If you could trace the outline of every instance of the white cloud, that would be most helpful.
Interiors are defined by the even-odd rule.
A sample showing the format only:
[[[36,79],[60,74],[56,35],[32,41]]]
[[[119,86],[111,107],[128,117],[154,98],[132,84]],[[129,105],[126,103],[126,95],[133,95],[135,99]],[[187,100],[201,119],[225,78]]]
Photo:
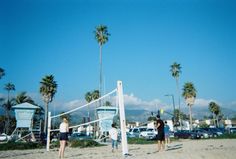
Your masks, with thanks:
[[[142,99],[137,97],[133,94],[125,94],[124,97],[124,103],[126,108],[133,109],[142,109],[152,111],[154,111],[161,108],[164,109],[168,109],[172,108],[172,104],[171,106],[165,103],[158,99],[154,99],[149,101],[146,101]],[[68,111],[84,105],[87,102],[84,100],[76,99],[71,101],[63,103],[64,102],[58,102],[54,101],[53,104],[54,106],[55,104],[56,109],[62,111]],[[112,97],[111,100],[112,104],[115,104],[116,99],[114,98],[116,97]],[[93,106],[95,106],[94,103]]]
[[[124,94],[124,103],[126,108],[131,109],[142,109],[150,111],[155,111],[158,109],[162,109],[166,110],[169,109],[173,109],[173,106],[171,102],[168,103],[168,104],[164,102],[159,99],[145,100],[136,96],[132,93],[130,94]],[[64,102],[54,101],[51,106],[55,106],[56,110],[59,111],[68,111],[76,108],[82,106],[87,103],[84,99],[76,99],[68,102]],[[204,107],[208,107],[209,103],[213,101],[214,102],[215,102],[221,106],[223,104],[213,99],[209,99],[197,98],[195,101],[194,107],[195,106]],[[116,99],[114,95],[111,99],[110,97],[110,102],[112,102],[112,104],[115,104]],[[185,103],[186,102],[182,101],[181,104],[182,109],[187,108]],[[229,104],[229,105],[234,106],[236,106],[236,101],[234,101]],[[177,102],[176,104],[176,108],[178,108]],[[93,109],[91,106],[90,109]],[[95,104],[92,105],[95,106]]]
[[[221,105],[221,103],[215,100],[211,99],[204,99],[200,98],[195,100],[195,104],[194,105],[198,106],[207,107],[208,107],[208,106],[210,102],[214,102],[220,105]]]
[[[85,103],[85,101],[83,100],[75,99],[77,100],[73,100],[68,102],[64,102],[55,100],[51,103],[49,107],[50,111],[55,112],[66,112],[74,109],[84,105]]]
[[[232,106],[236,106],[236,101],[233,101],[229,104]]]
[[[236,101],[231,101],[233,102],[226,103],[223,105],[222,106],[229,109],[236,110]],[[221,105],[220,104],[220,106],[221,106]]]
[[[67,111],[77,108],[86,104],[85,100],[75,99],[77,100],[74,100],[67,102],[63,105],[66,105],[64,106]]]
[[[165,103],[163,102],[159,99],[153,99],[149,101],[146,101],[138,97],[137,97],[132,93],[130,94],[124,94],[124,104],[126,108],[131,109],[142,109],[152,111],[156,111],[156,110],[161,108],[164,109],[172,109],[173,106]],[[64,102],[54,101],[51,106],[52,106],[51,108],[55,107],[57,111],[68,111],[84,105],[87,102],[83,99],[76,99],[68,102]],[[116,103],[116,99],[114,95],[110,100],[111,103],[114,104]],[[92,107],[89,108],[93,109]],[[95,106],[95,104],[92,105]]]
[[[125,106],[129,107],[127,108],[137,109],[154,110],[160,109],[161,108],[165,108],[169,107],[168,105],[164,103],[160,100],[159,99],[155,99],[148,101],[142,100],[142,99],[135,96],[134,95],[132,92],[129,96],[129,94],[125,94],[124,97],[124,102]]]

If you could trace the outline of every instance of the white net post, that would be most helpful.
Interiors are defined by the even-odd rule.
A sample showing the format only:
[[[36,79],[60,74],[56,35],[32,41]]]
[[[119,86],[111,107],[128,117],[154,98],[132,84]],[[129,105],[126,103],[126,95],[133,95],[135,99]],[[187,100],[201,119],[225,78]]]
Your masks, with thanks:
[[[125,117],[124,102],[123,92],[122,81],[117,81],[117,89],[119,109],[120,116],[120,120],[121,136],[122,152],[123,155],[128,155],[127,137],[126,134],[126,121]]]
[[[48,126],[47,137],[47,141],[46,150],[49,151],[50,147],[50,138],[51,124],[51,112],[48,112]]]

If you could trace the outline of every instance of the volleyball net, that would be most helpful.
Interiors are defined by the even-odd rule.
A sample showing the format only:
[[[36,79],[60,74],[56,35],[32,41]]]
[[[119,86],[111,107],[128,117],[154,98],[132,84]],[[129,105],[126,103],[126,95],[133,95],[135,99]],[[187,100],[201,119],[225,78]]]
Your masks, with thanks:
[[[48,123],[47,144],[46,148],[49,152],[50,142],[50,137],[52,133],[59,133],[59,127],[61,119],[65,118],[69,119],[69,126],[70,132],[75,133],[85,133],[89,136],[93,136],[93,138],[98,138],[107,133],[111,128],[111,124],[114,123],[118,126],[121,132],[121,143],[123,156],[124,155],[128,154],[127,140],[126,133],[126,123],[124,105],[123,89],[121,81],[117,81],[117,86],[115,89],[99,98],[99,95],[94,92],[86,94],[85,97],[88,102],[86,104],[56,115],[51,116],[51,112],[48,113]]]

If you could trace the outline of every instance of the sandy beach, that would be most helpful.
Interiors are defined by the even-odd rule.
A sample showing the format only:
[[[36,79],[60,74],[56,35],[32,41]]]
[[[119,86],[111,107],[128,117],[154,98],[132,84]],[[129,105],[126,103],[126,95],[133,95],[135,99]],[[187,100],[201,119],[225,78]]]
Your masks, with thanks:
[[[144,159],[148,158],[149,159],[183,159],[234,159],[236,150],[236,139],[229,139],[215,140],[211,139],[209,140],[183,140],[172,142],[168,149],[164,151],[160,152],[156,152],[157,146],[156,144],[140,145],[128,145],[129,149],[129,153],[130,155],[125,158],[130,159]],[[65,158],[74,159],[121,159],[125,157],[121,153],[121,146],[117,151],[113,153],[111,151],[111,145],[106,146],[91,148],[71,148],[67,147],[65,153]],[[58,158],[58,149],[51,149],[49,153],[44,149],[37,149],[33,150],[18,150],[4,151],[0,151],[0,158],[13,159],[51,159]]]

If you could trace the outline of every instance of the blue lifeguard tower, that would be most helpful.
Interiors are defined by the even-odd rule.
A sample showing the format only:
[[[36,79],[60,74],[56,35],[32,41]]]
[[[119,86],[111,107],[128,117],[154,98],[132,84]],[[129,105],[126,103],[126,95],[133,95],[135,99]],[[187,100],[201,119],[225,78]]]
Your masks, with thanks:
[[[33,141],[35,140],[34,133],[32,132],[36,131],[41,132],[41,126],[38,127],[38,129],[33,129],[33,118],[35,114],[36,109],[39,109],[40,107],[26,102],[25,103],[19,104],[12,107],[15,113],[16,123],[16,127],[11,136],[14,137],[15,135],[20,139],[18,139],[15,141],[23,140],[27,137],[31,135],[31,141]],[[25,131],[26,135],[22,137],[22,135]]]
[[[99,123],[99,130],[100,134],[105,134],[112,128],[111,125],[113,122],[114,117],[118,115],[118,108],[116,107],[104,106],[102,106],[96,109],[96,110],[98,117],[98,119],[103,119],[105,120],[100,120]]]

